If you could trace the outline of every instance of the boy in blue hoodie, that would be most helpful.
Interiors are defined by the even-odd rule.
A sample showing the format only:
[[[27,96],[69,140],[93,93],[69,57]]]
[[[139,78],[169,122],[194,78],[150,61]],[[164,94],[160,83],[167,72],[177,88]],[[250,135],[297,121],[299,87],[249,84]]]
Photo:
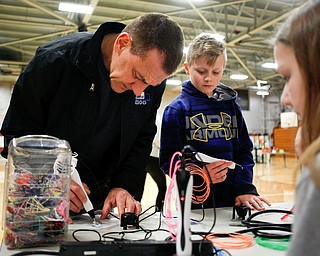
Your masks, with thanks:
[[[186,81],[182,84],[182,92],[165,110],[163,116],[161,134],[160,163],[163,171],[168,174],[172,155],[176,152],[181,150],[187,145],[191,146],[194,150],[222,160],[206,164],[203,168],[207,169],[212,183],[210,186],[213,191],[215,206],[220,207],[242,205],[258,210],[264,210],[264,204],[270,205],[268,201],[261,197],[252,183],[254,163],[252,153],[253,146],[248,133],[247,127],[240,108],[236,101],[237,92],[220,82],[226,65],[227,59],[225,43],[217,39],[214,34],[202,33],[191,42],[184,65],[186,73],[190,76],[190,80]],[[213,207],[213,200],[211,194],[203,204],[206,208]],[[228,169],[233,162],[238,164],[235,169]],[[199,185],[196,180],[194,185]],[[192,206],[197,209],[197,204]]]

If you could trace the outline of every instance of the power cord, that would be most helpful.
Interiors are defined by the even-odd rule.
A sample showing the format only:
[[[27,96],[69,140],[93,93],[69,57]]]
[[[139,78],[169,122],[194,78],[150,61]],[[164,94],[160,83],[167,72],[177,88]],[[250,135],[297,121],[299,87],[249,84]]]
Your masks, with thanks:
[[[249,216],[246,220],[242,220],[242,223],[248,228],[236,232],[241,233],[251,232],[256,236],[267,238],[277,239],[288,238],[290,237],[292,232],[291,228],[292,224],[288,223],[275,223],[263,221],[255,220],[253,219],[257,217],[264,214],[275,213],[282,213],[290,215],[294,213],[291,211],[279,209],[269,209],[261,211],[260,211],[253,214]],[[261,230],[270,230],[283,231],[288,233],[290,234],[272,233],[264,232]]]
[[[161,229],[161,215],[162,214],[157,211],[154,211],[156,212],[151,213],[144,217],[139,221],[139,220],[136,222],[140,223],[145,220],[158,213],[160,217],[159,218],[159,223],[157,228],[153,229],[145,229],[139,225],[138,225],[137,229],[133,230],[116,231],[112,232],[108,232],[104,234],[100,234],[98,231],[91,229],[82,229],[74,230],[72,235],[74,239],[78,242],[84,242],[77,237],[77,234],[81,232],[93,232],[97,234],[98,235],[98,239],[92,241],[100,242],[106,239],[110,239],[116,241],[125,241],[125,235],[135,233],[142,232],[146,233],[142,239],[137,239],[134,241],[143,241],[147,240],[151,237],[153,232],[161,231],[170,233],[169,232],[169,230],[163,229]],[[140,214],[138,217],[142,216],[152,208],[155,207],[156,210],[157,210],[156,206],[155,205],[150,207]],[[119,219],[120,218],[112,213],[108,213],[117,219]],[[118,237],[114,236],[117,235]]]

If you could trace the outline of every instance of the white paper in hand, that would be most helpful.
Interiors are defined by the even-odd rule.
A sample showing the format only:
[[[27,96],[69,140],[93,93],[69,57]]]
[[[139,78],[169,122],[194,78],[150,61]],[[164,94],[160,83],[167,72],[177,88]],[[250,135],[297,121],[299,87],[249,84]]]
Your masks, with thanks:
[[[222,160],[222,159],[215,158],[207,155],[203,153],[197,152],[195,155],[195,157],[198,161],[206,163],[212,163]],[[234,163],[233,163],[229,166],[227,167],[230,169],[235,169],[236,164]]]

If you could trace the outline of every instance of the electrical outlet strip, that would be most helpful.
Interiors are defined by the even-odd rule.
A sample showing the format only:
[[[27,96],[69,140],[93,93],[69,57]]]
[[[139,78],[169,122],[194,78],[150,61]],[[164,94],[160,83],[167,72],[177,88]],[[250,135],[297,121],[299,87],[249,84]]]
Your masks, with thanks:
[[[141,241],[129,240],[123,240],[125,241],[88,242],[61,242],[60,246],[59,255],[62,256],[68,256],[72,255],[83,256],[87,255],[102,256],[110,255],[115,256],[126,256],[130,255],[149,256],[172,256],[176,254],[176,241],[167,241],[145,240]],[[213,251],[213,246],[211,242],[206,240],[202,241],[198,240],[196,241],[192,241],[192,255],[196,256],[205,255],[211,255]],[[199,252],[199,248],[201,248],[201,252]],[[201,244],[201,247],[198,246]]]

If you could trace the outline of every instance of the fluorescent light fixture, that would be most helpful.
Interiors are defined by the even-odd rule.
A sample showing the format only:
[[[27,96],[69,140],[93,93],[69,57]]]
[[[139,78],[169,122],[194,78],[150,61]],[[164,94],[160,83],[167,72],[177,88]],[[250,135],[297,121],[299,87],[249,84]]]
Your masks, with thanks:
[[[260,96],[265,96],[269,95],[269,92],[267,91],[257,91],[256,94]]]
[[[257,86],[262,88],[262,86],[260,85],[267,85],[267,81],[263,80],[257,80]],[[264,86],[264,87],[265,87],[266,86]]]
[[[58,10],[63,11],[70,12],[81,13],[88,14],[92,14],[93,10],[93,7],[89,5],[76,4],[72,3],[64,2],[60,2],[59,5]]]
[[[259,86],[263,84],[267,84],[267,81],[263,80],[257,80],[257,85]]]
[[[176,86],[181,85],[182,81],[181,83],[181,80],[172,79],[168,79],[166,82],[167,85],[175,85]]]
[[[231,76],[230,74],[230,79],[237,80],[245,80],[249,77],[247,75],[241,74],[232,74]]]
[[[276,69],[278,66],[276,63],[266,62],[267,63],[263,63],[261,66],[264,68]]]

